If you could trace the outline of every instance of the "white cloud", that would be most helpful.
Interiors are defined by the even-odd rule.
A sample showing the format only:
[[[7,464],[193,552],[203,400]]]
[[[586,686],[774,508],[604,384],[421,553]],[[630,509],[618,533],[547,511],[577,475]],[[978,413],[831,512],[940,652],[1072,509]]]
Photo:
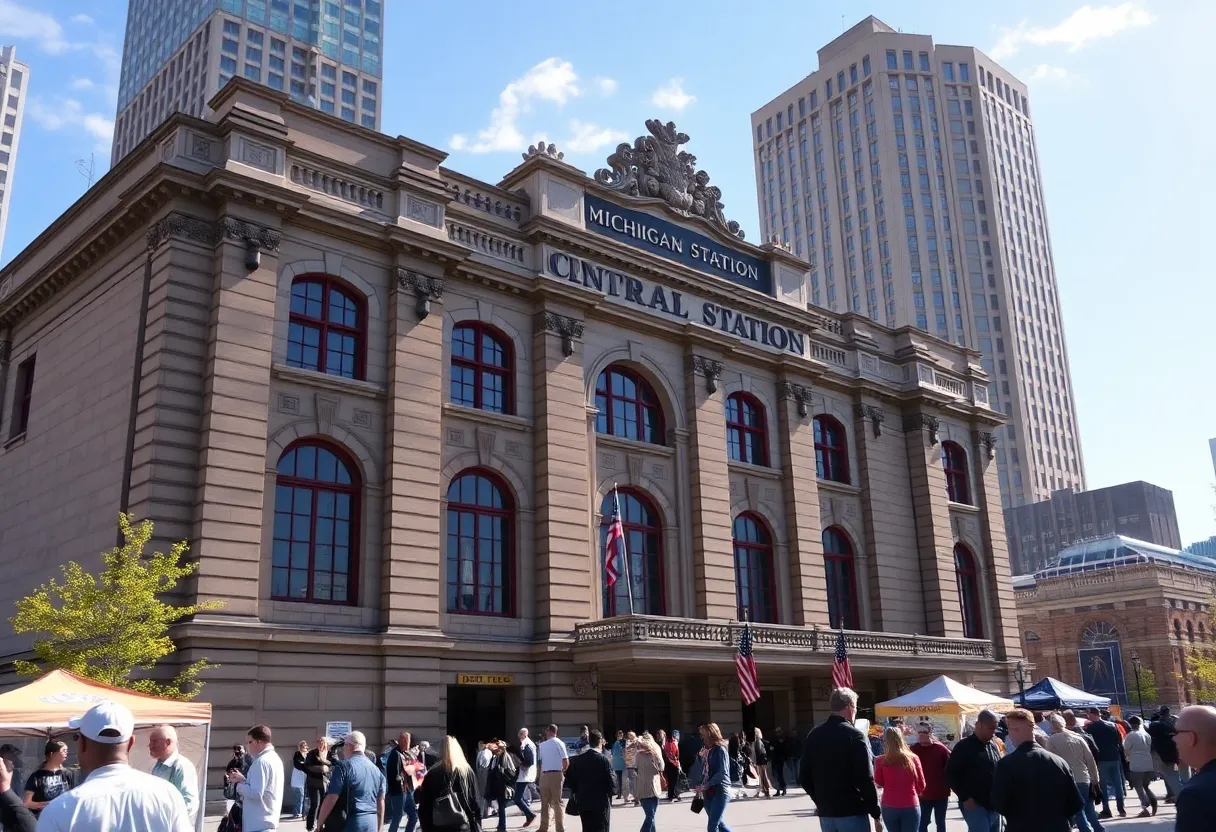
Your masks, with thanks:
[[[491,113],[488,127],[479,131],[474,142],[462,134],[454,134],[449,141],[451,148],[476,153],[521,150],[527,145],[517,126],[519,116],[530,111],[535,100],[552,102],[561,108],[571,98],[581,95],[582,91],[578,84],[579,79],[571,63],[554,56],[537,64],[521,77],[509,83],[500,93],[498,106]]]
[[[71,45],[64,39],[62,26],[49,14],[19,5],[12,0],[0,0],[0,31],[5,41],[18,40],[35,40],[43,51],[53,54],[60,54],[68,50]]]
[[[81,77],[73,79],[71,86],[72,90],[87,90],[95,87],[95,82],[88,78]]]
[[[1077,51],[1092,42],[1114,36],[1124,31],[1147,26],[1157,20],[1154,15],[1133,2],[1126,2],[1116,6],[1082,6],[1057,25],[1046,27],[1030,26],[1025,20],[1015,27],[1003,29],[997,42],[989,52],[994,60],[1003,60],[1016,54],[1026,45],[1041,46],[1065,45],[1071,51]]]
[[[1046,64],[1037,64],[1025,77],[1028,82],[1038,81],[1049,82],[1060,82],[1072,79],[1074,76],[1065,69],[1061,67],[1053,66]]]
[[[94,24],[94,19],[88,15],[83,13],[74,15],[69,19],[71,23],[88,26]]]
[[[83,130],[93,137],[97,150],[108,153],[113,138],[114,124],[112,119],[98,112],[88,112],[78,100],[71,98],[56,99],[52,104],[37,97],[31,97],[26,106],[25,115],[43,128],[49,131],[72,130]]]
[[[607,77],[596,77],[595,82],[602,97],[610,97],[617,91],[619,84],[615,79]]]
[[[585,152],[593,152],[607,146],[624,141],[629,137],[625,132],[599,126],[592,123],[583,122],[577,119],[571,119],[569,125],[571,136],[558,144],[558,150],[574,153]]]
[[[685,92],[683,85],[683,77],[674,77],[653,92],[650,100],[652,104],[660,108],[680,111],[696,101],[696,96]]]

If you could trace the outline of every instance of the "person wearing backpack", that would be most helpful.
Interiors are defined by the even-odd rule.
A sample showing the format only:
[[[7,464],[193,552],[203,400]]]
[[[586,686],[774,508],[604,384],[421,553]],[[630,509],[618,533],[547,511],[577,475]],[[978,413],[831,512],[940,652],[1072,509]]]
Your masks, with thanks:
[[[440,761],[427,772],[420,787],[414,792],[422,832],[481,832],[481,822],[475,776],[458,742],[454,737],[445,736]]]
[[[537,791],[536,781],[537,777],[537,749],[535,743],[530,739],[528,729],[522,727],[519,732],[520,750],[520,763],[515,788],[514,803],[525,817],[524,827],[530,826],[535,818],[535,814],[530,808],[530,803],[533,798],[533,792]]]

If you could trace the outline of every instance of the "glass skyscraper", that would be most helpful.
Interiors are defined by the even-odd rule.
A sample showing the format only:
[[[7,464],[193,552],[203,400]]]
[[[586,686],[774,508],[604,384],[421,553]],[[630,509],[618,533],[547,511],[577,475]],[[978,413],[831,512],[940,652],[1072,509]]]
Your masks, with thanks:
[[[3,247],[3,242],[11,197],[12,182],[21,131],[25,98],[28,88],[29,70],[27,66],[16,61],[16,46],[0,46],[0,116],[4,120],[0,130],[0,252]]]
[[[381,113],[382,43],[384,0],[129,0],[112,163],[116,163],[174,111],[203,116],[208,100],[231,78],[238,75],[282,91],[293,99],[365,127],[379,130]]]

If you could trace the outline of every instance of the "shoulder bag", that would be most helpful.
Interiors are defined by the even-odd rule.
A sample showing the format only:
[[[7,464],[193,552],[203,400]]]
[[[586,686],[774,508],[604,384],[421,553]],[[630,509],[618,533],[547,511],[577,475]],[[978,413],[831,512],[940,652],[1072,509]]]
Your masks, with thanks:
[[[461,828],[468,824],[465,814],[453,790],[453,777],[449,774],[445,777],[446,789],[445,793],[436,798],[431,808],[432,820],[432,825],[438,828]]]

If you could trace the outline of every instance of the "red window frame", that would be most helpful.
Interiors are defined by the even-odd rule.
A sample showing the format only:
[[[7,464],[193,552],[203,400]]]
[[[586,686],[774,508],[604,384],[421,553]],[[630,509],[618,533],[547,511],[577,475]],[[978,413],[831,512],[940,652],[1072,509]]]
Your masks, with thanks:
[[[825,563],[825,572],[830,626],[834,629],[842,626],[840,606],[845,603],[848,607],[843,623],[844,629],[860,629],[860,614],[854,549],[848,534],[838,527],[829,525],[822,534]],[[848,586],[839,587],[838,579],[844,579]]]
[[[814,443],[818,479],[845,483],[849,483],[849,475],[847,435],[842,424],[832,416],[821,414],[813,418]]]
[[[958,543],[954,548],[955,565],[964,633],[964,637],[979,639],[984,637],[983,619],[979,588],[979,573],[974,555],[968,547]]]
[[[768,466],[768,447],[766,414],[763,405],[752,394],[737,392],[728,396],[726,405],[727,445],[730,458],[737,461],[763,466]],[[749,408],[757,424],[748,424]],[[749,444],[748,438],[755,438],[755,444]]]
[[[498,617],[515,617],[515,611],[515,505],[511,491],[497,473],[481,468],[469,468],[453,477],[448,489],[445,522],[445,554],[447,611],[453,614]],[[460,560],[459,548],[465,536],[460,530],[461,515],[471,516],[474,535],[473,579],[474,609],[465,608],[456,603],[463,583],[459,574]],[[480,533],[483,518],[503,520],[501,550],[498,554],[497,568],[501,570],[496,581],[493,572],[495,568],[493,551],[489,553],[491,578],[488,585],[482,585],[483,546],[484,538]],[[470,477],[487,481],[496,491],[500,507],[480,503],[480,489],[476,489],[478,502],[465,502],[460,499],[459,490],[463,480]],[[500,589],[502,594],[502,610],[481,609],[482,591]],[[453,534],[453,519],[457,524],[457,531]]]
[[[358,604],[359,547],[361,516],[361,482],[358,468],[351,456],[335,444],[314,438],[296,441],[285,449],[279,460],[279,470],[288,454],[307,448],[329,452],[335,456],[338,464],[344,467],[351,482],[347,483],[276,473],[275,523],[277,527],[271,545],[276,548],[279,542],[288,543],[287,589],[285,593],[276,592],[274,574],[280,567],[274,565],[275,554],[272,549],[271,600],[351,606]],[[336,496],[341,495],[350,496],[350,534],[348,542],[347,597],[341,600],[314,598],[318,544],[317,539],[318,521],[325,518],[318,517],[318,492],[330,493]],[[280,538],[277,532],[278,515],[282,514],[279,496],[279,487],[291,488],[292,504],[285,510],[289,517],[295,517],[294,506],[298,489],[310,490],[309,524],[307,547],[307,564],[301,567],[292,564],[290,550],[293,544],[303,542],[295,539],[294,532],[286,538]],[[291,572],[307,569],[307,587],[304,597],[290,595]],[[336,553],[331,552],[331,567],[328,571],[331,577],[331,591],[333,586],[332,577],[340,573],[332,566],[336,561]]]
[[[621,576],[611,588],[603,581],[603,612],[605,617],[629,614],[626,585],[632,590],[635,614],[666,616],[663,533],[662,518],[653,500],[643,490],[621,487],[617,492],[620,500],[622,524],[631,567],[635,562],[635,558],[643,557],[641,581],[636,570],[630,572],[628,584],[626,583],[624,569],[620,569]],[[615,510],[613,492],[608,492],[601,504],[601,528],[600,541],[601,575],[605,574],[603,567],[607,555],[606,546],[607,532]],[[635,541],[652,535],[655,542],[655,551],[638,553]],[[653,523],[649,525],[634,519],[638,513],[631,511],[629,500],[634,500],[639,508],[648,512]]]
[[[751,512],[744,512],[737,516],[732,525],[732,538],[734,550],[737,597],[737,613],[740,620],[747,620],[757,623],[778,623],[778,612],[773,537],[767,523],[759,516]],[[751,535],[746,534],[744,524],[751,524],[756,533]]]
[[[298,276],[293,280],[291,296],[289,300],[289,353],[287,359],[289,366],[298,367],[337,376],[361,380],[365,379],[367,334],[367,317],[366,298],[358,291],[342,280],[331,275],[311,274]],[[319,331],[318,359],[315,365],[301,359],[293,360],[290,355],[291,323]],[[353,375],[347,377],[340,366],[337,370],[328,367],[328,340],[331,332],[352,337],[354,341],[354,362]],[[321,317],[317,318],[293,310],[296,286],[315,284],[321,286]],[[335,290],[354,305],[356,317],[356,326],[330,321],[331,311],[331,294]]]
[[[942,444],[942,455],[943,469],[945,474],[948,498],[951,502],[970,505],[968,460],[965,450],[955,442],[947,441]]]
[[[449,345],[451,366],[471,370],[473,374],[473,404],[456,400],[453,385],[449,384],[449,397],[454,404],[507,414],[514,414],[514,358],[511,340],[495,328],[478,321],[466,321],[454,325]],[[503,378],[503,409],[486,408],[483,396],[483,382],[487,375]],[[466,329],[474,333],[474,360],[457,356],[455,347],[457,330]],[[502,352],[505,364],[501,366],[482,361],[483,345],[486,340],[492,341]],[[449,383],[452,378],[449,370]]]
[[[600,433],[665,446],[666,436],[664,412],[659,398],[648,381],[635,371],[619,365],[611,365],[600,373],[596,385],[596,405],[599,411],[596,420],[596,432]],[[638,429],[638,437],[629,437],[626,424],[618,424],[614,406],[618,402],[623,403],[626,408],[632,408]],[[633,383],[637,394],[634,398],[612,393],[612,378],[615,374]],[[647,414],[653,414],[653,438],[646,438]]]

